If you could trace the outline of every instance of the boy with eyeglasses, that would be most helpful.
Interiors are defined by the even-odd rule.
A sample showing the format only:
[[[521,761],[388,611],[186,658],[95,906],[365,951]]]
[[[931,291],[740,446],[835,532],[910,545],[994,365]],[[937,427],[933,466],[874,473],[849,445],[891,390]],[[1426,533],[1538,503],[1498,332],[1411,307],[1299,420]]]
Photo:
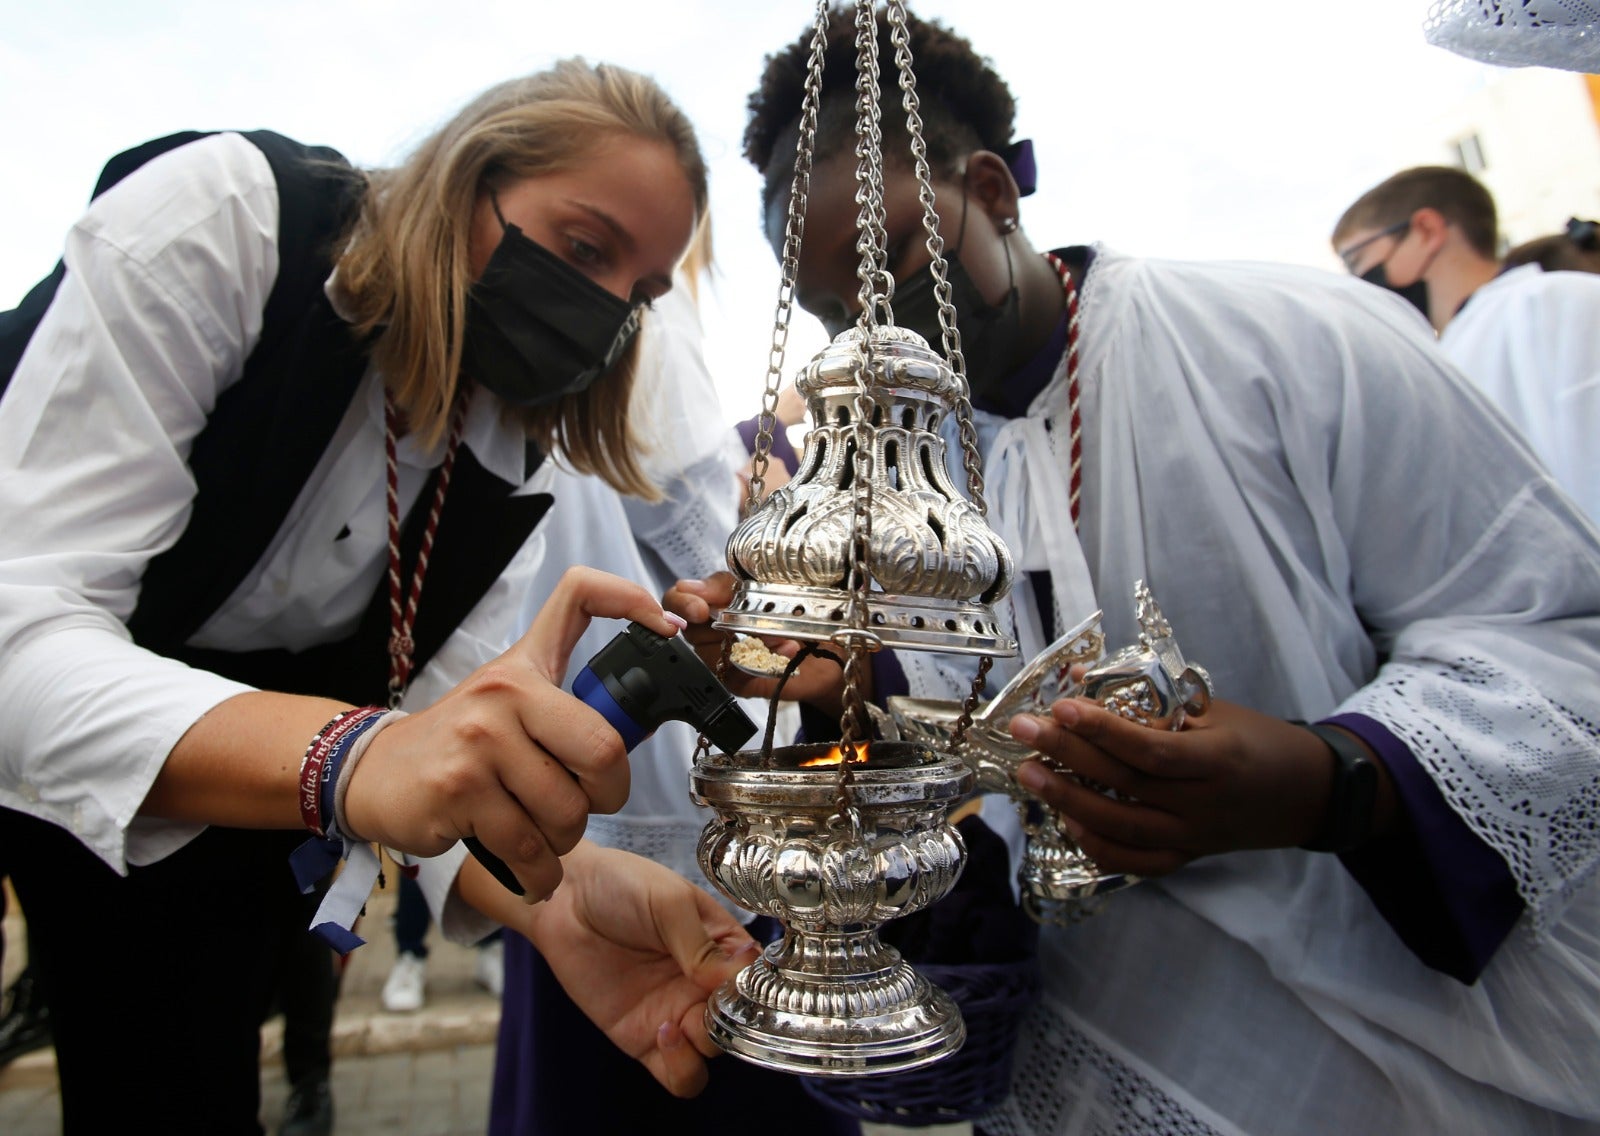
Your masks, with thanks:
[[[1497,255],[1499,237],[1495,202],[1485,187],[1465,171],[1447,167],[1418,167],[1399,172],[1366,192],[1340,218],[1331,235],[1332,246],[1352,274],[1391,290],[1416,306],[1432,325],[1446,354],[1521,430],[1562,487],[1594,518],[1600,516],[1600,449],[1591,440],[1600,417],[1600,301],[1600,278],[1584,273],[1543,271],[1536,263],[1506,269]]]

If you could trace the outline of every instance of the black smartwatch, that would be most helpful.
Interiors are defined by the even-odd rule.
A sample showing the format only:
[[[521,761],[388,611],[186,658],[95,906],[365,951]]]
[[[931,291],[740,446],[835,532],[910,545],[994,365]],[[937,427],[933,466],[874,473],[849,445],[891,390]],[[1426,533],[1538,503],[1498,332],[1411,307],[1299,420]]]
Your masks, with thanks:
[[[1334,763],[1334,774],[1327,813],[1322,828],[1313,840],[1300,846],[1305,850],[1338,853],[1354,849],[1367,841],[1371,834],[1378,782],[1378,770],[1362,744],[1352,736],[1336,728],[1314,723],[1297,723],[1320,738],[1330,749]]]

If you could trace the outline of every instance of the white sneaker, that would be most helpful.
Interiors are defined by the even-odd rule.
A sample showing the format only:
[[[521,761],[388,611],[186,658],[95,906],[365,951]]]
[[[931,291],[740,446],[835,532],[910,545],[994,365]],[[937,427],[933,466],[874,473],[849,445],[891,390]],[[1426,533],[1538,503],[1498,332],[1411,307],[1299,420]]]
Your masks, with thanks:
[[[392,1013],[413,1012],[419,1010],[424,1003],[426,961],[422,958],[410,953],[400,953],[384,984],[381,994],[381,1002],[384,1009]]]
[[[503,945],[501,940],[497,939],[476,948],[475,977],[478,984],[488,991],[498,1000],[501,996],[503,988],[504,970]]]

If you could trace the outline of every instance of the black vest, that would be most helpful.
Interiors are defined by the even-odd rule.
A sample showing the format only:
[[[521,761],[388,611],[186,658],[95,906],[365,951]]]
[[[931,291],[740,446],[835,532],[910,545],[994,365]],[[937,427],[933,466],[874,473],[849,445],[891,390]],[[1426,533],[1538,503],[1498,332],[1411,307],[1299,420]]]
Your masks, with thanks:
[[[262,151],[272,168],[279,194],[279,274],[265,306],[262,334],[238,381],[223,392],[189,456],[197,487],[189,523],[173,547],[149,561],[128,627],[135,641],[153,651],[267,690],[322,695],[361,704],[382,703],[386,697],[389,621],[387,581],[381,579],[357,631],[346,639],[298,652],[277,649],[246,652],[190,649],[185,643],[234,592],[265,552],[324,452],[354,396],[368,365],[368,347],[334,311],[324,292],[336,243],[360,200],[363,181],[337,151],[298,143],[270,131],[243,134]],[[492,584],[553,501],[549,495],[510,496],[515,487],[489,474],[465,446],[457,456],[413,633],[415,668],[420,669]],[[5,386],[66,272],[62,263],[12,311],[0,313],[0,390]],[[153,141],[118,155],[107,164],[95,190],[95,197],[158,154],[205,136],[187,131]],[[409,580],[438,473],[434,472],[407,519],[402,534],[402,578]],[[542,456],[530,444],[526,469],[530,474]]]

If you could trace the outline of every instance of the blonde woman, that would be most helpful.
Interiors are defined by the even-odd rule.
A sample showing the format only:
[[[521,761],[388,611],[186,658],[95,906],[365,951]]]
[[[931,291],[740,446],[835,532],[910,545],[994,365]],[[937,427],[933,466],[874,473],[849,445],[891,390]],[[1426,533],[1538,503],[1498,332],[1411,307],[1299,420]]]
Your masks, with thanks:
[[[351,857],[317,919],[344,948],[362,895],[340,894],[371,841],[430,857],[422,876],[448,933],[487,927],[462,897],[539,941],[588,1014],[674,1092],[693,1093],[704,1078],[698,1004],[745,935],[697,889],[634,858],[579,844],[587,813],[616,810],[629,792],[625,749],[601,717],[560,689],[570,650],[592,616],[636,619],[667,635],[677,629],[647,589],[590,570],[567,573],[519,642],[507,627],[547,550],[538,523],[552,500],[534,486],[548,454],[623,491],[650,496],[625,416],[640,312],[665,293],[706,205],[705,169],[689,122],[646,77],[570,60],[483,93],[394,170],[356,172],[336,154],[264,132],[176,136],[118,158],[67,243],[62,267],[0,323],[0,517],[0,851],[40,940],[69,1134],[138,1125],[168,1132],[257,1133],[257,1028],[279,964],[276,928],[305,915],[288,856],[311,828],[318,836],[300,875]],[[503,858],[531,899],[549,897],[571,867],[554,902],[526,908],[464,855],[467,837]],[[647,901],[670,913],[664,927],[635,917]],[[627,956],[647,963],[594,979]]]

